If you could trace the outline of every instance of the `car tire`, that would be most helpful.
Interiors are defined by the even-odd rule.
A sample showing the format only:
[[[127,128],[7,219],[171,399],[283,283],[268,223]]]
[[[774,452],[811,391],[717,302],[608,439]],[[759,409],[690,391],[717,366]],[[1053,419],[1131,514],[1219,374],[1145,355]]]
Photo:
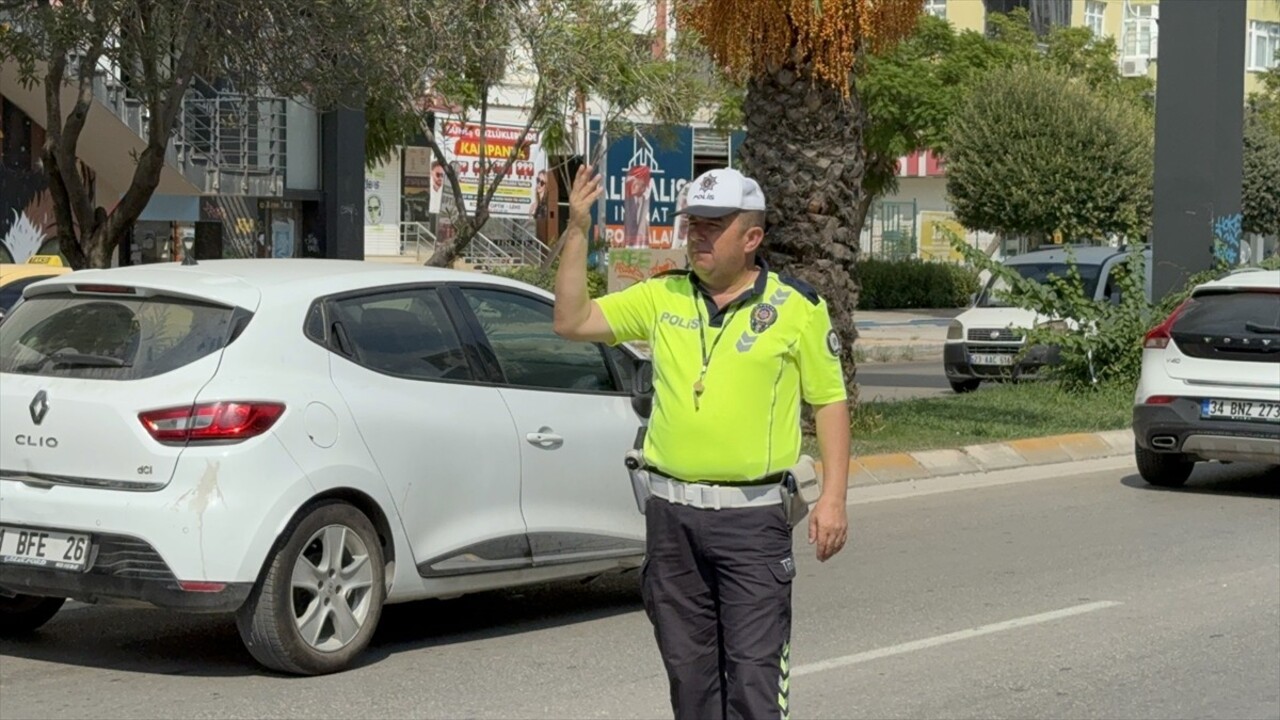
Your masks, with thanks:
[[[298,516],[284,532],[252,593],[237,614],[237,625],[246,648],[257,661],[269,669],[297,675],[321,675],[345,669],[367,647],[379,621],[386,592],[384,557],[377,533],[369,518],[350,504],[327,501]]]
[[[0,595],[0,637],[15,637],[32,633],[53,618],[65,603],[65,598],[38,596],[18,594],[11,597]]]
[[[962,394],[974,391],[980,386],[982,380],[976,379],[966,379],[968,380],[957,381],[953,380],[948,382],[955,393]]]
[[[1193,471],[1195,462],[1183,455],[1174,453],[1160,453],[1135,445],[1136,463],[1141,477],[1149,484],[1162,487],[1182,487]]]

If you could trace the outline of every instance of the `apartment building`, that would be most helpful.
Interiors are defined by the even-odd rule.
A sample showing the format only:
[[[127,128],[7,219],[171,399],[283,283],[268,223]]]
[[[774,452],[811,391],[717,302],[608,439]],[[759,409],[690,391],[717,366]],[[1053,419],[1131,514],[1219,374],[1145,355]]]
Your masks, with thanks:
[[[985,31],[988,12],[1004,13],[1020,7],[1029,11],[1040,29],[1061,25],[1089,28],[1096,35],[1114,38],[1120,51],[1118,71],[1127,75],[1156,75],[1158,68],[1160,0],[924,0],[926,13],[949,21],[959,30]],[[1280,3],[1273,0],[1246,0],[1247,34],[1245,69],[1246,94],[1258,88],[1258,74],[1280,63]]]
[[[958,30],[986,31],[988,13],[1006,13],[1020,7],[1030,12],[1033,24],[1042,32],[1056,26],[1087,27],[1096,35],[1114,38],[1118,48],[1117,73],[1134,76],[1148,75],[1158,80],[1160,4],[1158,0],[924,0],[924,12],[949,21]],[[948,252],[944,242],[935,238],[930,224],[951,217],[946,192],[945,164],[925,151],[900,160],[900,190],[895,196],[883,198],[863,235],[864,250],[887,253],[893,246],[893,240],[909,232],[917,239],[921,256],[945,258]],[[1260,88],[1259,74],[1280,64],[1280,3],[1275,0],[1246,0],[1246,51],[1244,73],[1246,95]],[[1014,253],[1018,249],[1015,242],[1007,250]]]

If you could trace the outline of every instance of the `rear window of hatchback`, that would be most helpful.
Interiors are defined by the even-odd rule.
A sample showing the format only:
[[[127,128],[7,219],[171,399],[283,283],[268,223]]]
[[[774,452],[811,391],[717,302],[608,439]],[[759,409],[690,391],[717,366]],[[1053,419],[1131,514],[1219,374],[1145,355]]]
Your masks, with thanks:
[[[179,368],[224,348],[247,323],[249,313],[235,308],[175,297],[123,295],[119,297],[66,293],[38,295],[19,304],[0,325],[0,372],[7,373],[108,380],[133,380],[153,377]]]

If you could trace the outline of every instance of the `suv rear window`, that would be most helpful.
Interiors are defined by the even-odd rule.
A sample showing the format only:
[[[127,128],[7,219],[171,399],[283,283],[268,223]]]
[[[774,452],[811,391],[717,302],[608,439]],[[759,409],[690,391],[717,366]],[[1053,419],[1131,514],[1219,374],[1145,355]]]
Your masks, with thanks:
[[[0,372],[111,380],[130,380],[151,377],[179,368],[226,346],[234,330],[242,330],[248,313],[228,307],[169,297],[121,298],[64,294],[38,296],[18,305],[0,326]]]
[[[1197,357],[1269,362],[1280,362],[1280,294],[1260,291],[1229,291],[1202,294],[1193,298],[1174,322],[1172,332],[1175,341],[1185,354]]]

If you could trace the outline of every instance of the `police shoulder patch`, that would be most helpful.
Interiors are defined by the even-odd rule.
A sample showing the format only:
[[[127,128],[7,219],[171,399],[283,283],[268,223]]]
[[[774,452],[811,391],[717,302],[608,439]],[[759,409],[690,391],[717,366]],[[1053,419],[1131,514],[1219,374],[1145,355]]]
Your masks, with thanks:
[[[835,330],[831,328],[828,332],[826,340],[828,349],[833,356],[838,356],[841,348],[840,340]]]
[[[785,275],[778,275],[778,281],[793,288],[815,305],[819,304],[820,299],[819,295],[815,288],[803,281],[793,277]]]

